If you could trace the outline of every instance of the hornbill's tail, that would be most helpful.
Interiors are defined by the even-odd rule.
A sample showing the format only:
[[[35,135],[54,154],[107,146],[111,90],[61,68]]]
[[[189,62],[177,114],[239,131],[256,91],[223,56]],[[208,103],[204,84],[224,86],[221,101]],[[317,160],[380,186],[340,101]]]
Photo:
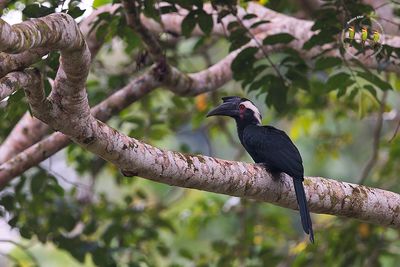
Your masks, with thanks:
[[[302,226],[304,230],[308,235],[309,233],[309,238],[312,243],[314,243],[314,236],[312,227],[312,223],[310,215],[307,204],[307,202],[303,185],[303,179],[295,178],[293,178],[293,180],[296,196],[300,214],[301,218]]]

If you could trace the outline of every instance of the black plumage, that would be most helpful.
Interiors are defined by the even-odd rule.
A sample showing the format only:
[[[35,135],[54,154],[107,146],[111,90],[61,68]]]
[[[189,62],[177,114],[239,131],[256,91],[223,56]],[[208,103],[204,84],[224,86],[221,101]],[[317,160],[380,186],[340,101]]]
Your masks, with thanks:
[[[304,172],[301,155],[296,147],[285,132],[271,126],[261,126],[261,117],[257,109],[251,101],[245,98],[235,97],[226,97],[223,104],[208,113],[208,116],[218,115],[229,116],[236,120],[237,128],[240,141],[246,150],[256,163],[263,163],[270,172],[275,173],[285,173],[293,178],[294,187],[301,217],[302,226],[305,232],[310,235],[311,242],[314,242],[314,238],[311,219],[307,204],[306,198],[303,185],[304,177]]]

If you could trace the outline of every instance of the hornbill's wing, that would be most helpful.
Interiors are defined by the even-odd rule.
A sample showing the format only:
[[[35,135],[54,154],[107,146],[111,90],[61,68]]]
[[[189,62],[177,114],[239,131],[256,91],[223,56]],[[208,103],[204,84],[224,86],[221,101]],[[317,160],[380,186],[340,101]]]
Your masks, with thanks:
[[[304,170],[302,163],[302,159],[298,150],[285,132],[270,126],[262,126],[264,127],[253,125],[255,126],[248,126],[244,129],[243,136],[243,143],[246,149],[256,163],[264,163],[272,170],[286,173],[294,178],[303,179]]]
[[[256,163],[264,163],[272,171],[285,172],[293,178],[293,182],[300,213],[302,225],[305,232],[310,235],[311,242],[314,242],[314,236],[312,227],[312,223],[307,204],[303,183],[302,184],[304,172],[301,156],[297,148],[286,134],[286,133],[271,126],[260,126],[253,125],[245,127],[243,134],[243,144]]]

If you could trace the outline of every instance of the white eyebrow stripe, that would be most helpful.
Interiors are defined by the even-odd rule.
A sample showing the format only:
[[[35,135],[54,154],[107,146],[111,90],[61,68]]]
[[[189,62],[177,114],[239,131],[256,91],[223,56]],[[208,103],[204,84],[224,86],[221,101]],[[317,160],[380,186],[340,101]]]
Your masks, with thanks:
[[[245,101],[240,104],[242,104],[247,108],[253,111],[254,115],[256,119],[259,123],[260,124],[261,124],[262,118],[260,113],[256,106],[251,102],[249,101]]]

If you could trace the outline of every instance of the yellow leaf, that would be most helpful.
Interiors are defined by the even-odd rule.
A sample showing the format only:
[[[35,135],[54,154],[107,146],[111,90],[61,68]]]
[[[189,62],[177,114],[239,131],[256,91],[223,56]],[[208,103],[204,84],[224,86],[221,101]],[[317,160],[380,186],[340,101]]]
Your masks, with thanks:
[[[358,229],[359,235],[363,238],[367,238],[370,234],[370,228],[368,224],[364,223],[360,223],[359,227],[358,225]]]
[[[196,108],[198,111],[202,112],[206,110],[207,106],[207,95],[205,94],[201,94],[197,96],[195,100]]]
[[[254,236],[254,237],[253,241],[255,245],[261,245],[263,240],[262,236],[258,235]]]
[[[302,252],[306,249],[308,244],[306,243],[309,241],[303,241],[299,243],[295,246],[291,248],[290,249],[289,253],[292,255],[296,255]]]

